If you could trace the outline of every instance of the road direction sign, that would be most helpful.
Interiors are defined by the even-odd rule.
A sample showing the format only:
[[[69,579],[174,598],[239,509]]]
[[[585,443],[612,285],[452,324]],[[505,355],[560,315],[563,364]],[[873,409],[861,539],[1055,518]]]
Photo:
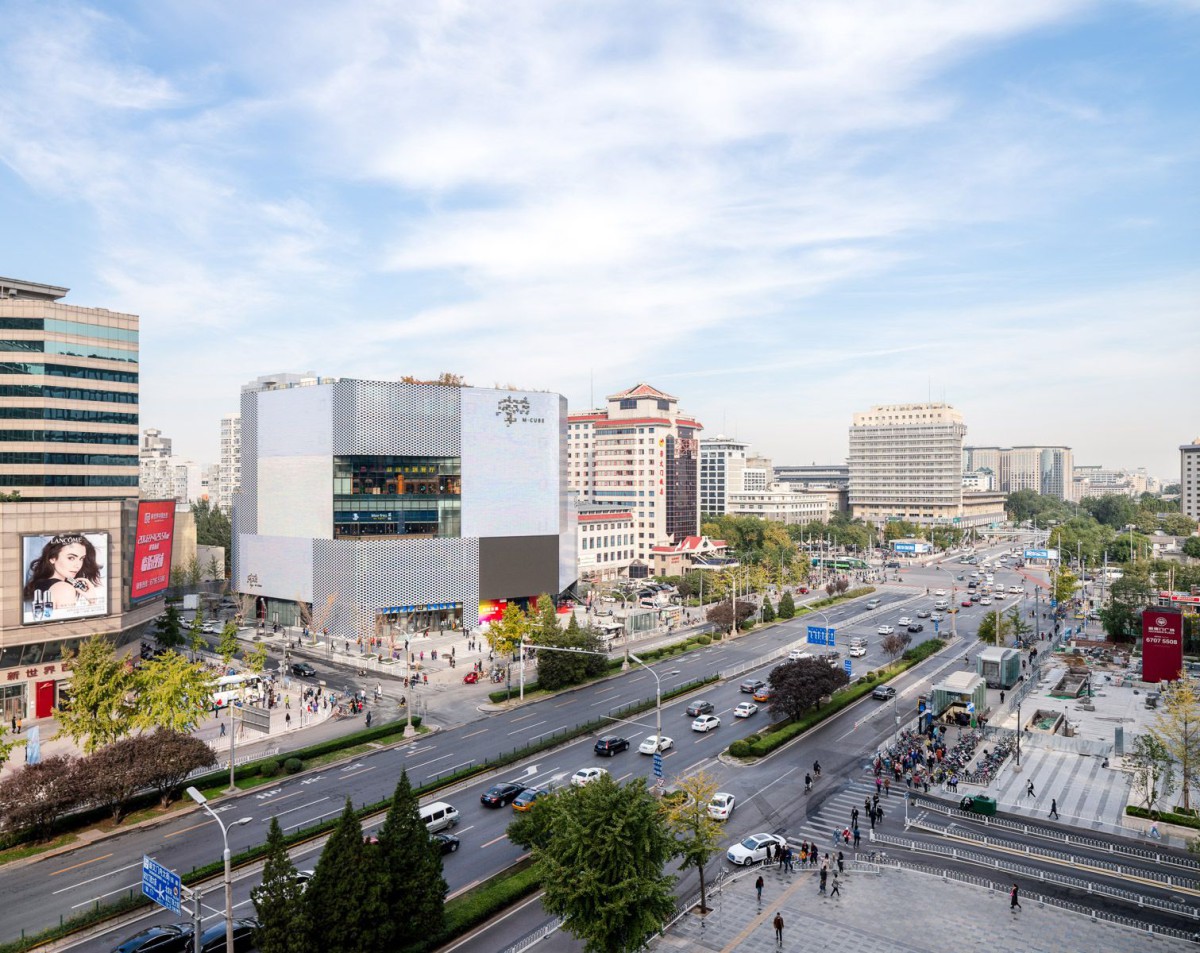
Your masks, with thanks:
[[[844,662],[844,666],[845,672],[848,678],[853,679],[852,670],[852,663],[850,659],[846,659]]]
[[[809,644],[827,645],[831,646],[835,644],[836,628],[810,625],[807,628],[806,637]]]
[[[177,915],[181,914],[182,883],[178,874],[162,866],[148,856],[144,855],[142,869],[142,891],[145,896]]]
[[[663,756],[659,753],[655,753],[653,757],[653,768],[655,776],[659,778],[663,778]]]

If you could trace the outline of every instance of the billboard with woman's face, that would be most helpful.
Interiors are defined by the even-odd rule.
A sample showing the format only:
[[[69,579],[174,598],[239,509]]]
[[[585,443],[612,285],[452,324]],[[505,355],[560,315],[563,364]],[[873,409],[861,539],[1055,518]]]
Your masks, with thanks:
[[[24,576],[22,598],[22,624],[31,624],[108,615],[108,576],[109,534],[100,531],[22,537]]]

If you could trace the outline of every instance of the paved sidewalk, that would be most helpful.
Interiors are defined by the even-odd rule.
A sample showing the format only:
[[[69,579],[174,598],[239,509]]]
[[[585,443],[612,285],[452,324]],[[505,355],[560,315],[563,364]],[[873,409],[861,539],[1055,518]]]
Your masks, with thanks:
[[[840,885],[841,898],[819,895],[817,872],[785,874],[772,867],[761,871],[765,881],[762,905],[756,904],[754,882],[761,870],[755,867],[728,878],[708,900],[712,911],[705,918],[692,911],[651,944],[651,950],[721,951],[725,953],[766,953],[773,950],[803,950],[816,949],[905,951],[909,953],[993,953],[997,950],[1017,950],[1027,953],[1082,951],[1089,953],[1125,953],[1138,948],[1170,953],[1195,949],[1191,942],[1156,936],[1152,941],[1143,933],[1023,898],[1021,911],[1011,912],[1007,892],[964,884],[923,873],[888,869],[879,874],[848,870]],[[783,946],[777,946],[772,923],[777,911],[784,920]]]

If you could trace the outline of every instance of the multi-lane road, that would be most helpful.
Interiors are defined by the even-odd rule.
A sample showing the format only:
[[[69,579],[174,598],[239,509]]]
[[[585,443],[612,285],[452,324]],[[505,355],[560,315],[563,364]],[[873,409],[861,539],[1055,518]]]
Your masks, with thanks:
[[[668,782],[703,768],[738,799],[729,839],[757,830],[788,830],[816,812],[840,779],[860,771],[865,760],[896,728],[896,718],[910,718],[916,693],[927,688],[932,673],[954,664],[977,644],[968,638],[899,679],[897,702],[862,701],[816,729],[784,756],[745,768],[729,767],[715,758],[732,741],[757,729],[767,718],[765,710],[746,720],[733,719],[732,708],[749,697],[738,691],[739,681],[751,673],[764,677],[774,662],[663,705],[663,732],[675,740],[664,760]],[[654,698],[655,680],[646,670],[636,667],[627,673],[574,691],[485,716],[465,703],[457,726],[423,735],[410,743],[384,748],[343,765],[302,775],[222,801],[216,806],[226,818],[251,817],[251,824],[231,830],[231,848],[236,852],[262,840],[272,816],[289,830],[338,814],[347,795],[357,804],[381,800],[390,794],[402,767],[418,785],[570,726],[589,722],[636,701]],[[182,872],[218,859],[220,843],[215,823],[198,811],[187,811],[168,821],[26,864],[0,868],[0,883],[10,901],[0,911],[0,936],[13,937],[40,929],[89,906],[139,889],[141,857],[145,853]],[[496,780],[517,780],[530,785],[561,785],[578,767],[603,766],[618,780],[651,776],[651,759],[635,752],[639,740],[654,732],[654,709],[440,795],[459,809],[461,850],[446,857],[445,876],[453,894],[504,868],[521,854],[504,836],[512,811],[482,807],[478,795]],[[880,590],[881,608],[866,612],[863,599],[760,631],[653,665],[665,689],[711,673],[729,672],[804,639],[805,626],[820,622],[836,627],[843,660],[849,637],[866,637],[868,657],[853,660],[856,674],[885,661],[876,629],[932,605],[934,588],[952,589],[954,572],[947,568],[913,569]],[[684,708],[700,696],[712,702],[723,724],[710,734],[692,733]],[[632,749],[609,759],[595,756],[591,746],[601,732],[621,735],[631,740]],[[804,767],[820,759],[826,774],[811,797],[802,796]],[[235,899],[239,914],[250,913],[249,891],[259,880],[255,873],[238,880]],[[79,948],[108,949],[137,927],[122,925]],[[984,611],[974,606],[957,616],[958,634],[971,635]],[[508,923],[518,934],[542,916],[536,905]],[[497,950],[506,927],[499,925],[480,941],[479,950]],[[316,863],[317,844],[295,858],[301,867]],[[206,917],[221,915],[215,897],[204,905]],[[175,919],[165,911],[142,922]],[[926,628],[914,641],[934,636],[927,619]]]

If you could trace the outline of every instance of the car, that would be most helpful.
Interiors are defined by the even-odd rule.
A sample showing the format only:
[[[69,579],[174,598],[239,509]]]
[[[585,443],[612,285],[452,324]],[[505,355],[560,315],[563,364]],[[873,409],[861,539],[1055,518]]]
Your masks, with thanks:
[[[958,574],[955,578],[959,581],[963,581],[966,577],[962,574]]]
[[[970,573],[970,578],[973,580],[977,580],[980,578],[980,574],[977,570]]]
[[[771,690],[765,685],[753,694],[753,699],[757,702],[766,702],[770,700],[772,696]]]
[[[581,787],[593,782],[608,774],[607,769],[596,767],[586,767],[578,770],[571,776],[570,782],[572,786]]]
[[[859,658],[867,656],[867,645],[851,645],[848,651],[849,656],[852,658]]]
[[[693,731],[706,733],[711,730],[720,727],[721,722],[718,716],[707,714],[699,717],[694,720],[691,727]]]
[[[1009,593],[1014,594],[1020,594],[1024,592],[1023,586],[1019,585],[1009,586]]]
[[[965,608],[966,607],[971,607],[973,603],[971,599],[968,598],[961,601],[961,606]]]
[[[477,671],[470,671],[465,674],[462,680],[464,684],[476,684],[479,680],[481,674]]]
[[[872,692],[872,698],[879,700],[888,700],[895,697],[897,693],[895,688],[889,685],[879,685]]]
[[[639,753],[651,755],[657,752],[662,752],[667,750],[673,746],[673,739],[667,736],[657,736],[651,735],[646,737],[639,746]]]
[[[314,677],[317,673],[314,667],[306,662],[296,662],[291,665],[291,669],[292,675],[300,677]]]
[[[694,718],[703,715],[713,713],[714,707],[712,703],[706,700],[699,700],[690,704],[686,709],[686,715]]]
[[[865,604],[865,609],[870,610],[878,609],[882,604],[880,599],[875,598],[868,600]]]
[[[825,653],[821,655],[821,660],[830,665],[836,667],[840,660],[840,652],[833,650]]]
[[[811,590],[806,586],[801,585],[796,588],[797,593],[802,594],[808,594]]]
[[[493,807],[501,807],[509,804],[525,789],[525,785],[513,782],[501,782],[492,786],[480,796],[480,801],[484,806]]]
[[[798,661],[804,659],[813,657],[812,653],[801,649],[792,649],[787,656],[788,661]]]
[[[540,788],[527,788],[520,793],[512,803],[513,811],[524,812],[530,811],[536,800],[549,794],[547,790]]]
[[[743,681],[740,685],[740,692],[752,694],[757,691],[766,684],[763,680],[756,678],[750,678]]]
[[[742,702],[732,711],[735,718],[746,718],[755,714],[759,708],[754,702]]]
[[[709,816],[717,820],[728,820],[734,811],[736,798],[732,793],[718,792],[713,797],[709,803],[707,810]]]
[[[902,627],[909,625],[912,621],[911,617],[906,616],[902,616],[898,621],[898,625]]]
[[[232,921],[233,943],[233,953],[246,953],[254,948],[253,940],[255,931],[259,929],[259,922],[251,918],[237,918]],[[225,922],[222,920],[205,929],[200,938],[200,953],[225,953],[227,936]]]
[[[917,611],[916,616],[918,619],[929,618],[931,615],[931,610],[925,609]]]
[[[940,612],[934,612],[930,617],[931,622],[940,622],[944,620],[944,615]]]
[[[192,949],[193,926],[189,923],[181,923],[153,926],[141,931],[114,948],[112,953],[189,953]]]
[[[934,595],[940,597],[944,596],[947,594],[945,589],[940,588],[934,591]]]
[[[594,746],[595,753],[602,756],[611,757],[622,751],[628,750],[629,746],[629,742],[626,738],[614,736],[605,736],[598,739]]]
[[[893,569],[897,569],[901,568],[899,561],[890,561],[886,563],[886,568]]]
[[[452,853],[457,851],[460,845],[459,838],[451,834],[444,832],[439,832],[431,835],[433,842],[438,845],[439,849],[442,854]]]
[[[979,593],[972,593],[969,598],[972,603],[979,602],[982,597]]]
[[[877,633],[880,635],[892,635],[895,631],[893,626],[884,624],[878,627]]]
[[[747,837],[727,850],[726,857],[732,864],[746,866],[766,859],[776,846],[787,846],[784,837],[767,833],[756,833]]]
[[[907,626],[907,632],[912,633],[919,633],[923,631],[923,624],[918,622],[914,622]]]
[[[215,622],[210,621],[203,623],[201,630],[203,633],[214,634],[218,632],[219,628]]]
[[[979,605],[992,605],[992,599],[986,595],[979,599]]]

